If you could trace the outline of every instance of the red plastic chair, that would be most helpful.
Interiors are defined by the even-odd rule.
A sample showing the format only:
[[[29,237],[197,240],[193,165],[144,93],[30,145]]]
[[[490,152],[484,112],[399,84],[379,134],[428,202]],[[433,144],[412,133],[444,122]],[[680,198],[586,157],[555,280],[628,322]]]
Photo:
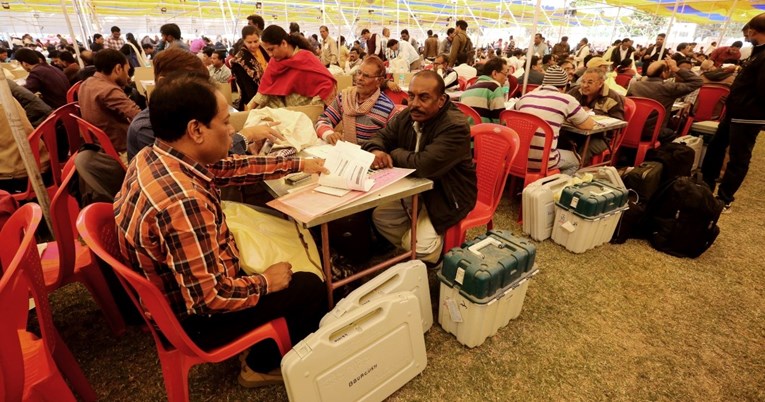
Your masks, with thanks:
[[[640,165],[643,161],[648,149],[659,147],[658,137],[661,130],[661,124],[664,120],[666,112],[663,106],[658,102],[652,99],[637,97],[627,97],[635,103],[636,108],[633,116],[628,123],[624,131],[622,142],[620,146],[616,151],[612,159],[615,161],[619,151],[623,148],[635,148],[637,151],[634,166]],[[653,131],[652,136],[650,141],[641,141],[642,131],[648,117],[654,110],[657,114],[657,124]]]
[[[70,103],[78,101],[78,92],[81,85],[83,81],[82,80],[73,84],[68,90],[66,95],[67,103]]]
[[[478,79],[478,76],[475,76],[467,80],[465,87],[465,89],[467,89],[474,85]]]
[[[481,116],[479,115],[477,111],[468,105],[458,102],[453,102],[466,117],[472,119],[472,124],[469,120],[468,123],[471,125],[481,124],[482,122]]]
[[[591,165],[597,165],[603,163],[611,154],[615,155],[622,143],[626,131],[626,127],[624,127],[615,134],[611,141],[610,147],[611,151],[605,149],[602,153],[592,156],[591,161]],[[635,113],[636,107],[637,107],[635,103],[632,99],[625,97],[624,100],[624,117],[627,122],[631,121]],[[613,157],[609,161],[612,166],[617,162]]]
[[[471,134],[475,143],[475,151],[478,194],[476,204],[472,211],[456,225],[453,226],[446,231],[444,239],[444,254],[454,247],[458,247],[464,242],[466,231],[471,228],[486,225],[489,230],[493,228],[493,215],[501,199],[510,169],[518,153],[521,144],[518,134],[510,128],[495,124],[485,123],[471,126]]]
[[[68,284],[76,282],[82,283],[89,291],[103,312],[110,328],[115,335],[121,335],[125,333],[126,329],[124,320],[118,308],[97,261],[93,257],[88,248],[77,241],[77,232],[75,224],[75,220],[79,212],[77,201],[70,195],[68,187],[76,171],[74,164],[76,154],[69,159],[64,168],[62,183],[51,200],[50,207],[54,237],[56,241],[48,243],[41,256],[45,286],[48,292],[52,292]]]
[[[255,329],[228,344],[210,351],[201,350],[185,333],[166,299],[159,289],[141,274],[124,264],[118,243],[112,205],[107,203],[94,203],[83,209],[77,221],[77,228],[84,241],[96,255],[113,267],[122,284],[137,308],[144,313],[144,318],[156,344],[169,401],[185,401],[189,400],[188,385],[188,371],[192,366],[203,363],[217,363],[237,355],[251,346],[265,339],[274,339],[282,355],[291,349],[291,343],[285,318],[278,318]]]
[[[544,148],[542,154],[542,161],[548,161],[554,136],[554,132],[548,123],[544,120],[534,115],[528,113],[511,110],[505,110],[500,115],[500,120],[502,124],[515,130],[519,137],[521,142],[519,155],[513,163],[509,174],[513,177],[511,180],[511,187],[513,187],[515,177],[519,177],[524,179],[524,187],[533,182],[541,178],[554,174],[559,173],[558,169],[548,169],[548,163],[541,162],[541,169],[537,172],[527,170],[528,160],[528,153],[530,149],[532,139],[537,131],[541,131],[545,133]]]
[[[95,401],[97,397],[70,351],[62,340],[53,324],[46,291],[42,286],[42,272],[34,235],[42,217],[42,212],[38,204],[28,203],[17,210],[0,232],[3,247],[0,251],[0,261],[6,269],[0,280],[0,306],[4,307],[0,318],[0,401],[35,401],[39,400],[72,401],[76,400],[64,379],[66,377],[82,400]],[[41,337],[28,330],[29,304],[30,292],[35,302],[35,309]]]
[[[631,81],[635,74],[627,74],[621,73],[623,74],[618,74],[615,78],[615,82],[622,87],[626,89],[628,89]]]
[[[513,98],[517,92],[520,86],[517,78],[511,75],[507,76],[508,82],[508,93],[507,98]]]
[[[69,103],[57,109],[32,132],[28,138],[29,144],[37,165],[38,169],[42,169],[39,146],[41,140],[44,143],[49,155],[50,168],[53,180],[53,185],[47,188],[51,198],[61,181],[61,172],[63,162],[58,159],[58,143],[56,130],[56,126],[61,122],[65,127],[70,147],[70,154],[74,154],[79,149],[81,142],[76,122],[70,115],[79,115],[79,106],[75,103]],[[26,201],[36,198],[31,182],[28,182],[26,192],[11,194],[18,201]]]
[[[73,116],[77,123],[81,135],[85,143],[96,144],[100,145],[106,153],[116,159],[126,171],[126,166],[125,166],[106,133],[96,126],[78,116]]]
[[[698,96],[695,104],[687,118],[686,123],[678,136],[683,136],[687,135],[694,122],[709,121],[720,121],[725,112],[725,106],[724,102],[719,114],[715,116],[715,110],[717,106],[723,98],[728,96],[730,92],[730,87],[714,85],[705,85],[700,88]]]
[[[384,94],[390,98],[393,103],[399,105],[405,105],[407,100],[408,100],[408,96],[407,92],[401,91],[395,92],[389,89],[384,90]]]
[[[466,79],[462,77],[458,77],[459,89],[460,91],[464,91],[465,90],[467,85],[467,81]]]
[[[537,84],[527,84],[526,87],[526,91],[522,93],[524,95],[538,88],[540,86]],[[523,84],[521,81],[519,84],[521,91],[523,90]]]

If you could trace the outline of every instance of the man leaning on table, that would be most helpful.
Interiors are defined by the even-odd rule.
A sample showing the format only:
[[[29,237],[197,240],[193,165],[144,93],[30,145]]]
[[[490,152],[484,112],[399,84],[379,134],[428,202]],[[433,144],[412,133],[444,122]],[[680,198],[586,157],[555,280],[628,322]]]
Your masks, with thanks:
[[[262,324],[279,317],[285,317],[293,345],[318,328],[319,320],[326,311],[325,287],[313,273],[293,272],[290,262],[279,262],[268,267],[262,274],[246,275],[240,269],[240,256],[235,240],[226,223],[218,188],[229,185],[245,185],[299,171],[310,173],[324,172],[323,160],[258,156],[226,157],[235,131],[229,120],[228,105],[223,95],[206,79],[181,73],[159,81],[150,101],[150,117],[156,140],[153,146],[142,148],[130,165],[121,189],[113,203],[121,252],[130,266],[141,273],[161,290],[188,336],[202,349],[209,350],[228,343]],[[239,375],[239,383],[247,388],[282,383],[279,367],[281,357],[278,348],[271,339],[252,346]],[[264,135],[270,129],[261,125]]]
[[[400,167],[417,169],[413,175],[433,180],[433,188],[422,195],[422,201],[419,206],[417,225],[417,258],[434,265],[440,259],[445,231],[463,219],[474,207],[477,195],[476,174],[470,147],[470,132],[465,118],[445,93],[443,79],[434,71],[422,71],[414,76],[409,86],[409,108],[401,112],[363,146],[365,150],[372,152],[375,156],[372,168]],[[384,204],[373,211],[373,219],[377,228],[383,236],[396,246],[408,250],[410,246],[411,226],[410,215],[411,199]]]

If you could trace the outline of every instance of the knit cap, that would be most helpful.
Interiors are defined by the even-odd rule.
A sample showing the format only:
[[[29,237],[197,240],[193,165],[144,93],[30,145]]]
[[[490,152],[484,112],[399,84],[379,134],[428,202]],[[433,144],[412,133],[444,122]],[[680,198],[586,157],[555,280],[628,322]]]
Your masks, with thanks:
[[[562,87],[567,85],[569,79],[568,74],[564,71],[557,65],[551,65],[546,71],[544,75],[543,81],[543,85],[550,85],[558,87]]]

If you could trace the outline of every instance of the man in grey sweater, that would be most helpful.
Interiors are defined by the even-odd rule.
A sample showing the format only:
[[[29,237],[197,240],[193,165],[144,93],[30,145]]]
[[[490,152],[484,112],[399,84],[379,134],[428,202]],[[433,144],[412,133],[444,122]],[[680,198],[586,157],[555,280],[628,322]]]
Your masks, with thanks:
[[[647,75],[641,81],[635,82],[630,86],[627,95],[654,99],[663,105],[666,112],[664,120],[661,124],[661,129],[658,140],[662,143],[673,141],[675,135],[673,130],[667,128],[667,123],[670,118],[672,105],[679,98],[683,97],[700,88],[703,83],[702,79],[690,70],[678,68],[676,61],[670,58],[660,61],[653,62],[647,69]],[[649,140],[656,125],[657,117],[653,113],[646,121],[641,138],[643,140]],[[665,81],[674,76],[675,82]]]

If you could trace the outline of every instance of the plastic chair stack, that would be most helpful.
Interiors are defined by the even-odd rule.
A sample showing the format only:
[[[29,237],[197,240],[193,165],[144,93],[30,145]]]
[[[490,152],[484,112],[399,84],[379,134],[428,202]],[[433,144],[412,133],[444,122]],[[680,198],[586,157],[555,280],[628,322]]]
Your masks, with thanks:
[[[42,218],[42,211],[37,204],[29,203],[18,209],[0,232],[3,247],[0,251],[0,260],[5,270],[0,278],[0,304],[3,308],[3,313],[0,317],[0,401],[35,401],[39,400],[62,401],[76,401],[64,378],[68,379],[81,399],[87,401],[95,401],[97,397],[70,351],[63,342],[53,324],[46,291],[44,287],[40,261],[34,238],[35,232]],[[34,298],[35,309],[41,337],[27,330],[29,313],[29,294]]]
[[[105,132],[96,126],[78,116],[72,115],[75,119],[80,131],[82,137],[85,143],[100,145],[104,152],[116,159],[126,171],[126,167],[120,158],[111,141]]]
[[[81,236],[93,253],[113,267],[120,281],[135,305],[142,313],[147,325],[154,338],[161,365],[169,401],[185,401],[189,400],[188,383],[188,372],[192,366],[203,363],[217,363],[237,355],[251,346],[265,339],[274,339],[282,355],[292,348],[285,318],[276,319],[257,328],[226,345],[207,351],[200,349],[186,334],[160,289],[143,276],[124,264],[118,244],[112,205],[107,203],[94,203],[83,209],[77,221],[77,227]]]
[[[458,247],[464,242],[466,231],[471,228],[486,225],[489,230],[493,227],[493,216],[501,198],[510,169],[519,152],[521,142],[517,133],[510,128],[495,124],[485,123],[471,126],[471,134],[475,143],[475,154],[478,194],[476,204],[472,211],[456,225],[448,229],[445,234],[443,252],[445,253],[454,247]]]

